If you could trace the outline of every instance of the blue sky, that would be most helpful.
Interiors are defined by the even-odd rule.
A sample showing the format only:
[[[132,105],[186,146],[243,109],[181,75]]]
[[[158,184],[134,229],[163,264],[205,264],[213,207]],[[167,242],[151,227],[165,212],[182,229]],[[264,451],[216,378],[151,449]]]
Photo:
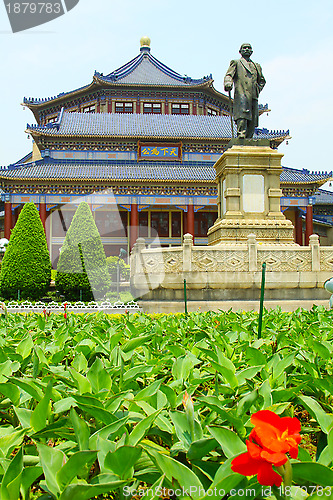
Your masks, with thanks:
[[[254,48],[253,60],[261,64],[267,83],[259,102],[269,104],[272,113],[261,118],[260,126],[272,129],[289,129],[292,137],[288,144],[279,148],[285,154],[282,165],[313,170],[333,170],[333,162],[331,153],[333,102],[333,0],[287,0],[259,2],[213,0],[209,2],[181,0],[148,0],[139,2],[132,0],[80,0],[79,4],[67,14],[40,27],[12,35],[4,5],[0,5],[0,21],[2,118],[0,124],[0,165],[6,165],[19,159],[31,149],[31,143],[24,131],[27,123],[34,123],[33,113],[19,105],[24,97],[47,97],[90,83],[95,69],[107,74],[139,54],[139,41],[142,35],[150,35],[152,54],[178,72],[197,78],[213,73],[215,89],[223,92],[223,78],[231,59],[238,57],[239,46],[244,42],[250,42]]]

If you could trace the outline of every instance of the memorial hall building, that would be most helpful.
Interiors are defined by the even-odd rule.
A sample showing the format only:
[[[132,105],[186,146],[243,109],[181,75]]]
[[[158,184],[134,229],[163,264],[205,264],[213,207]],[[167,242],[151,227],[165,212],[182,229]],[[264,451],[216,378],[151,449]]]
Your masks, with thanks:
[[[24,98],[23,105],[32,110],[36,123],[27,126],[26,132],[33,138],[33,150],[26,157],[0,170],[1,187],[5,204],[4,235],[7,239],[24,203],[33,201],[37,206],[45,229],[52,261],[55,267],[67,231],[78,204],[83,200],[89,203],[107,255],[118,255],[121,247],[129,253],[138,236],[145,237],[147,245],[156,243],[156,233],[162,246],[180,246],[184,233],[192,233],[196,245],[207,245],[207,231],[217,217],[217,191],[214,164],[227,148],[232,135],[229,101],[228,96],[214,88],[212,75],[196,79],[175,72],[152,55],[149,38],[143,36],[139,54],[133,59],[107,75],[95,72],[91,83],[75,90],[47,98]],[[331,178],[332,173],[301,170],[285,167],[280,178],[282,192],[281,207],[286,216],[293,222],[295,241],[301,245],[308,244],[309,235],[316,231],[323,245],[333,244],[333,193],[319,189]],[[282,142],[290,139],[289,131],[273,131],[257,127],[254,138],[268,139],[271,148],[278,148]],[[269,111],[268,105],[260,105],[260,114]]]

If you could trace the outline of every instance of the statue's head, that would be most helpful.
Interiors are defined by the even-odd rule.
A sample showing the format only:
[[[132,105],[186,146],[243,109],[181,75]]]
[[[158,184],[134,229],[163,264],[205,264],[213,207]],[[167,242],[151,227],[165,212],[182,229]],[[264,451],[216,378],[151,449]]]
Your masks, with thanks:
[[[249,57],[251,56],[253,52],[251,44],[247,43],[243,43],[240,48],[239,51],[240,54],[244,57]]]

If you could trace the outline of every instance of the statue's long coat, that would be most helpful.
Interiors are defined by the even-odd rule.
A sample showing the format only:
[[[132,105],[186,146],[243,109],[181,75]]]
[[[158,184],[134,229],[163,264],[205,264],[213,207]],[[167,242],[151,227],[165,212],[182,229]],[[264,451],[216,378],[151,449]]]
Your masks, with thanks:
[[[260,65],[250,60],[248,61],[242,57],[240,60],[232,60],[224,80],[224,86],[228,83],[234,83],[234,90],[233,116],[235,120],[244,118],[250,121],[254,119],[256,127],[258,124],[258,97],[266,82]]]

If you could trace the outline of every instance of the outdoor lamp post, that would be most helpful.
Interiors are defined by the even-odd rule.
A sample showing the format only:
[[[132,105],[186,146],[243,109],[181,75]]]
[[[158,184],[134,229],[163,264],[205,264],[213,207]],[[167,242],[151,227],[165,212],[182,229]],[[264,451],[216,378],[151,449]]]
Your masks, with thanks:
[[[127,256],[127,252],[124,248],[120,248],[120,250],[117,263],[117,300],[121,299],[120,298],[120,269],[119,262],[121,258],[123,259]]]

